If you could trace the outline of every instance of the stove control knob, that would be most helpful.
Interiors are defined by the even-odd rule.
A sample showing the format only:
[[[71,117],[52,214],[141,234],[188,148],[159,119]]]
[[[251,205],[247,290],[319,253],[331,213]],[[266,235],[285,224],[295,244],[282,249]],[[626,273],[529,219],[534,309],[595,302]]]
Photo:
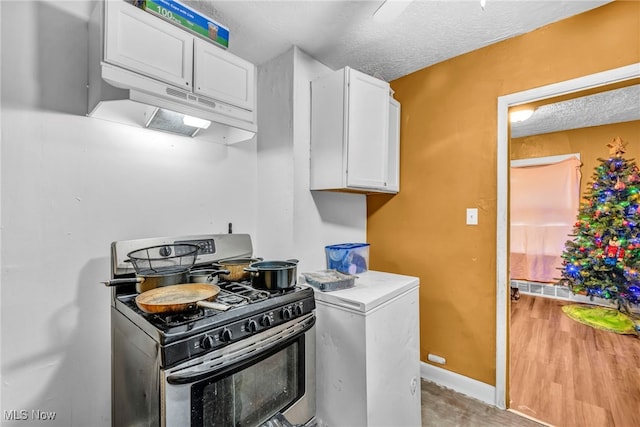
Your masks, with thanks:
[[[230,342],[232,339],[232,333],[230,329],[224,328],[221,333],[220,336],[221,341],[226,342]]]
[[[215,344],[215,341],[213,337],[208,335],[205,335],[202,340],[201,343],[201,347],[204,349],[210,349],[214,348]]]
[[[292,312],[290,308],[284,307],[281,312],[281,316],[283,320],[287,320],[291,319],[292,315]]]
[[[270,316],[268,314],[264,314],[261,319],[260,322],[261,325],[265,327],[270,327],[272,323]]]
[[[253,333],[257,332],[258,327],[258,323],[254,320],[249,320],[246,325],[246,329],[251,333]]]
[[[297,316],[301,316],[303,313],[303,307],[301,305],[298,305],[294,306],[294,314]]]

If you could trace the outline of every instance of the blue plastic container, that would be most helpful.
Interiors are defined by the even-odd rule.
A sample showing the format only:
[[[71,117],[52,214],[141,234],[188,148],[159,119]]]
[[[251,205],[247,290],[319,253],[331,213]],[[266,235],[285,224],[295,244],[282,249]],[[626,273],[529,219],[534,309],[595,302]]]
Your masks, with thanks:
[[[335,270],[347,274],[356,274],[368,271],[369,257],[369,249],[370,245],[367,243],[344,243],[340,244],[330,245],[325,247],[327,269]]]

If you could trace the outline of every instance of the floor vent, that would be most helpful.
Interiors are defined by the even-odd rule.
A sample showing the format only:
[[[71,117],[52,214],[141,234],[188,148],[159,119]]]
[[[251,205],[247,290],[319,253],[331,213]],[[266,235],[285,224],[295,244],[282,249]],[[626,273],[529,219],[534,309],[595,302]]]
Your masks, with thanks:
[[[611,306],[610,302],[604,299],[598,298],[591,299],[582,295],[574,295],[567,286],[521,280],[511,280],[511,287],[517,287],[521,293],[526,294],[551,298],[588,303],[606,306]]]
[[[574,295],[567,286],[521,280],[510,280],[510,286],[513,287],[518,288],[521,294],[531,295],[557,299],[578,302],[576,303],[581,303],[599,305],[607,307],[616,307],[616,305],[605,299],[595,297],[592,299],[583,295]],[[634,306],[631,307],[631,312],[640,314],[640,305]]]

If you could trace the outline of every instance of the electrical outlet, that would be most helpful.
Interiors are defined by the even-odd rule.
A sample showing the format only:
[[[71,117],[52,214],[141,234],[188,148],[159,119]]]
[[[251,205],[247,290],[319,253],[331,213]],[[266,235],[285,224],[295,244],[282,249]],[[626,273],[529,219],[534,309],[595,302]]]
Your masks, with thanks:
[[[467,208],[466,213],[466,224],[469,225],[478,225],[478,209],[476,208]]]
[[[446,359],[443,357],[433,354],[429,353],[428,356],[428,360],[435,363],[442,364],[442,365],[446,364]]]

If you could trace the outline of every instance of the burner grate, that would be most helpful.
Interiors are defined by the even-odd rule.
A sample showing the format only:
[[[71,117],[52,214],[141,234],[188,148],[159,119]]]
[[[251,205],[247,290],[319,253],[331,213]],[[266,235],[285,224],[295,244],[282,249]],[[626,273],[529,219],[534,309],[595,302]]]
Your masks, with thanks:
[[[271,294],[265,291],[255,289],[250,284],[242,282],[228,282],[219,284],[221,291],[217,299],[224,298],[220,301],[227,303],[226,298],[235,301],[235,304],[250,303],[264,300],[270,298]],[[234,303],[229,302],[232,306]]]
[[[274,295],[266,291],[254,289],[250,284],[239,282],[222,282],[218,284],[220,291],[215,301],[231,306],[231,311],[235,308],[247,305],[267,299]],[[224,312],[218,310],[207,308],[194,308],[193,310],[178,313],[164,314],[148,314],[141,312],[134,302],[135,294],[124,299],[133,309],[141,314],[154,324],[165,327],[173,327],[185,325],[189,325],[198,320],[215,316]]]

